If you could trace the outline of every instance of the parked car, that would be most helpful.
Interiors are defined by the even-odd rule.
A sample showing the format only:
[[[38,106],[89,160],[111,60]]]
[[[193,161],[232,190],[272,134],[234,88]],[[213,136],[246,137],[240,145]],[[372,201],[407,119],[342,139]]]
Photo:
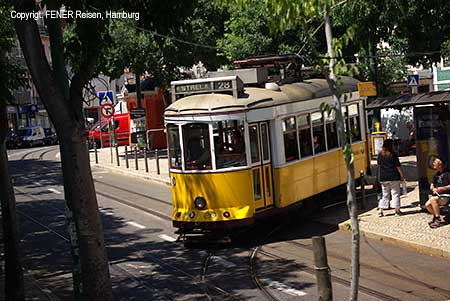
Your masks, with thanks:
[[[48,145],[54,145],[58,143],[58,138],[56,134],[53,130],[52,128],[44,128],[45,136],[45,144]]]
[[[103,144],[103,147],[109,147],[111,138],[113,135],[113,128],[115,131],[116,141],[119,146],[129,145],[129,136],[130,126],[129,117],[128,113],[124,113],[120,114],[114,114],[114,124],[113,126],[110,118],[106,119],[102,119],[92,126],[89,132],[89,147],[92,148],[95,142],[97,148],[100,148]]]
[[[30,126],[32,127],[27,127],[20,129],[19,129],[17,133],[19,137],[18,142],[18,146],[25,146],[32,147],[38,145],[45,145],[45,134],[44,130],[42,126]]]

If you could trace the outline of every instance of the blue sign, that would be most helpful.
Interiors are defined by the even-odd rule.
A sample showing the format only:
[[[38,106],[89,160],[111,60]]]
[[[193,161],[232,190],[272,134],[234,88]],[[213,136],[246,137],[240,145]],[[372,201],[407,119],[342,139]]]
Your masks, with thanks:
[[[407,78],[407,86],[410,87],[415,87],[419,85],[419,75],[417,74],[415,75],[408,75]]]
[[[114,102],[113,91],[99,91],[98,93],[99,101],[99,105],[106,104],[106,103],[113,104],[114,104]]]

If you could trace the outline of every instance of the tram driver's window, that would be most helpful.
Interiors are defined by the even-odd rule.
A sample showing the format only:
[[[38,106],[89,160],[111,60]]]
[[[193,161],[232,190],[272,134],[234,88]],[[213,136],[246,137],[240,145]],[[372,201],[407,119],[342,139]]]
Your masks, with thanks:
[[[356,142],[361,141],[361,132],[359,115],[359,111],[358,104],[353,104],[348,106],[348,110],[349,126],[351,134],[351,137],[352,143]]]
[[[203,170],[212,168],[211,163],[210,138],[209,140],[209,128],[208,124],[204,123],[194,123],[190,124],[182,125],[183,143],[184,148],[185,168],[187,170]]]
[[[213,123],[213,130],[214,144],[216,163],[216,168],[219,169],[247,165],[246,159],[244,135],[244,122],[241,120],[226,120]]]
[[[181,150],[180,143],[179,130],[177,125],[173,124],[168,124],[167,126],[168,144],[170,168],[179,169],[181,169],[181,163],[182,165],[181,156]]]
[[[300,148],[300,156],[303,158],[307,157],[312,156],[313,153],[312,148],[311,129],[310,124],[310,119],[309,115],[299,115],[301,116],[297,116],[298,136],[299,136]]]
[[[283,120],[282,125],[283,134],[284,142],[285,156],[286,162],[294,161],[299,159],[298,145],[297,141],[296,122],[295,117],[290,117]]]
[[[313,131],[313,141],[314,153],[317,154],[326,151],[325,139],[323,122],[322,113],[320,112],[315,112],[311,114],[312,127]]]

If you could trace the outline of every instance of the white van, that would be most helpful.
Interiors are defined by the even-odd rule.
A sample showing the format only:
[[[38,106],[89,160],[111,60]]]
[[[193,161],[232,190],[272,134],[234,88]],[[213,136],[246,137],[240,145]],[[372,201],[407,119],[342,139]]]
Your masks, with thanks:
[[[45,134],[44,130],[42,126],[32,126],[30,127],[26,127],[19,130],[18,129],[19,143],[23,146],[27,146],[32,147],[36,145],[45,145]]]

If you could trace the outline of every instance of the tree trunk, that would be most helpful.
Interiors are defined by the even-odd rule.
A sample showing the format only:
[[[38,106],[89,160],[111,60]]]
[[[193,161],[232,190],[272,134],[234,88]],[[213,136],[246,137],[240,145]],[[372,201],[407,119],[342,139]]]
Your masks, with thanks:
[[[6,105],[0,102],[0,190],[0,200],[2,216],[3,236],[5,259],[5,294],[6,300],[25,300],[23,273],[20,260],[19,247],[19,241],[16,217],[16,201],[10,174],[5,142],[6,135],[8,130],[7,123],[7,118]]]
[[[103,230],[98,210],[98,206],[89,161],[89,154],[85,140],[84,127],[81,123],[78,127],[73,127],[68,133],[60,137],[60,147],[64,180],[64,185],[65,195],[69,209],[72,213],[76,228],[77,236],[77,240],[79,247],[79,256],[81,264],[82,286],[82,294],[85,300],[112,300],[112,295],[109,274],[107,258],[103,236]]]
[[[84,125],[81,111],[82,107],[81,90],[86,77],[78,73],[71,80],[70,99],[66,97],[48,64],[41,42],[35,20],[21,20],[15,19],[14,23],[21,47],[34,83],[48,113],[56,129],[60,143],[60,147],[64,184],[65,197],[69,211],[69,217],[72,216],[75,223],[76,234],[81,264],[82,286],[82,300],[112,300],[112,291],[101,222],[99,214],[97,200],[91,172],[86,142]],[[35,0],[14,0],[14,10],[28,12],[34,8]]]
[[[324,19],[327,48],[330,59],[328,82],[330,88],[333,94],[333,98],[336,114],[337,130],[343,147],[344,157],[347,169],[347,205],[352,227],[352,250],[351,269],[352,273],[351,278],[351,283],[350,300],[357,300],[358,298],[359,277],[360,265],[359,267],[360,240],[359,225],[357,212],[355,186],[354,173],[354,166],[352,160],[352,155],[351,146],[347,141],[343,123],[341,106],[336,79],[334,72],[335,54],[332,42],[332,31],[327,7],[325,7]]]

